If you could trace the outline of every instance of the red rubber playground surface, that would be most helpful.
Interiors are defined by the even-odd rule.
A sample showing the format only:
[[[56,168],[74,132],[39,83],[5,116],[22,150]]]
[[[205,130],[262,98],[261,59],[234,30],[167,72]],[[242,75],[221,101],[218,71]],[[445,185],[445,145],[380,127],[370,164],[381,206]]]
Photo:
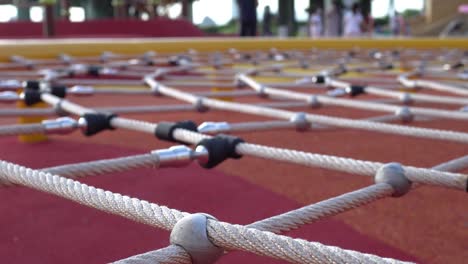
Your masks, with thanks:
[[[239,160],[229,160],[211,170],[203,169],[195,163],[185,168],[140,169],[80,179],[87,184],[188,212],[205,212],[229,223],[246,224],[370,185],[374,181],[367,177],[245,156]],[[104,263],[168,246],[169,233],[74,203],[64,199],[23,187],[10,187],[0,189],[0,255],[1,263]],[[438,187],[425,186],[398,198],[386,198],[356,209],[305,226],[286,235],[397,259],[425,263],[464,263],[468,257],[468,216],[466,204],[466,193]],[[293,129],[235,133],[248,142],[309,152],[382,162],[399,162],[406,165],[427,168],[467,154],[467,145],[458,143],[339,128],[333,130],[297,132]],[[104,131],[92,137],[85,137],[79,132],[62,136],[52,135],[47,142],[26,144],[13,137],[0,137],[1,159],[33,168],[37,168],[144,153],[173,145],[145,134],[124,130]],[[210,109],[207,113],[184,112],[120,115],[150,122],[192,120],[199,124],[205,121],[221,121],[236,122],[270,120],[262,117]],[[87,98],[70,97],[71,101],[90,107],[107,106],[180,104],[179,101],[163,97],[111,95],[95,95]],[[293,110],[320,114],[352,118],[362,118],[380,115],[375,112],[329,106],[318,109],[297,108]],[[468,132],[467,122],[438,119],[427,122],[412,122],[412,126]],[[272,259],[236,251],[223,257],[218,263],[283,263]],[[260,102],[265,99],[253,97],[235,98],[236,102]],[[0,118],[0,125],[12,124],[17,121],[13,118]],[[420,103],[416,106],[446,108],[450,106]],[[361,99],[372,98],[364,94]]]

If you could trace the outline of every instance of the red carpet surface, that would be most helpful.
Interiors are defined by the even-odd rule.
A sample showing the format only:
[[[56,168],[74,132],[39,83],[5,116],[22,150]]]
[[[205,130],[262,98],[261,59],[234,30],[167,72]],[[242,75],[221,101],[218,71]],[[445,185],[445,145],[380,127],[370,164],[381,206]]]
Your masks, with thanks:
[[[0,254],[3,263],[102,263],[167,246],[169,233],[76,204],[70,201],[47,194],[21,187],[12,187],[0,190],[0,199],[5,202],[0,204],[2,215],[0,222],[2,238],[0,242]],[[141,169],[128,172],[87,178],[82,181],[88,184],[189,212],[204,212],[212,214],[221,220],[233,223],[246,224],[302,206],[296,202],[232,175],[215,170],[205,170],[193,163],[190,167],[175,169]],[[55,138],[49,142],[29,145],[17,142],[14,138],[1,138],[0,146],[8,146],[8,151],[2,150],[1,159],[17,163],[34,168],[38,168],[73,162],[115,157],[142,153],[134,149],[83,143],[77,143]],[[399,259],[416,261],[415,257],[392,247],[378,240],[360,233],[348,225],[337,219],[331,218],[304,227],[287,235],[289,235],[323,243]],[[221,263],[278,263],[268,258],[259,257],[245,253],[236,252],[223,257]]]

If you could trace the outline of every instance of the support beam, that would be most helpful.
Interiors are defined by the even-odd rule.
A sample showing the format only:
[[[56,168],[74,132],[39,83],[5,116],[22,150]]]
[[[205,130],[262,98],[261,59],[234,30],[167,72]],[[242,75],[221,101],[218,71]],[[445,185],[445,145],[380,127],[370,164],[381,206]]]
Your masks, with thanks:
[[[193,12],[193,10],[192,6],[193,0],[183,0],[181,1],[182,7],[182,17],[191,22],[192,22]]]
[[[30,5],[28,0],[14,0],[13,3],[17,8],[18,12],[18,20],[21,21],[30,21],[30,12],[29,14]]]
[[[295,35],[297,30],[297,26],[295,18],[295,8],[294,1],[288,0],[278,0],[279,2],[279,18],[278,20],[280,35],[284,34],[289,36],[293,36]]]
[[[96,19],[109,18],[113,17],[113,7],[111,1],[103,1],[87,0],[82,2],[85,6],[86,19]]]

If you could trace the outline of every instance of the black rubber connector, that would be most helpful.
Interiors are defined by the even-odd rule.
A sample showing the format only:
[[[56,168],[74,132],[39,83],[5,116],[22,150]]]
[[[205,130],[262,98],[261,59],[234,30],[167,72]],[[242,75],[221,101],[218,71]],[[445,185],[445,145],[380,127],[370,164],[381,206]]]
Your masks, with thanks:
[[[91,136],[96,134],[104,130],[112,130],[116,129],[114,128],[110,125],[110,121],[115,117],[118,115],[111,113],[87,113],[81,116],[81,117],[85,119],[86,123],[86,128],[82,129],[83,134],[87,136]]]
[[[56,96],[61,98],[65,98],[66,96],[67,89],[66,86],[60,85],[55,85],[51,87],[50,88],[50,93]]]
[[[93,65],[89,66],[88,66],[87,70],[87,74],[93,76],[95,76],[96,77],[100,75],[100,72],[102,68],[100,66],[96,66]]]
[[[171,66],[179,66],[183,65],[182,61],[191,62],[192,62],[192,58],[188,56],[183,55],[179,55],[177,56],[173,56],[169,59],[168,64]]]
[[[159,139],[172,142],[184,143],[177,140],[173,137],[173,134],[174,130],[179,128],[197,132],[197,125],[195,122],[188,120],[184,121],[176,122],[159,122],[156,128],[155,132],[155,136]]]
[[[326,80],[326,77],[323,75],[317,75],[312,77],[312,82],[316,83],[317,84],[324,84]]]
[[[23,93],[24,95],[24,101],[27,106],[30,106],[42,101],[41,98],[41,93],[43,93],[39,90],[31,89],[25,89]],[[64,86],[52,86],[49,92],[54,95],[60,98],[65,98],[66,94],[66,87]]]
[[[353,85],[351,86],[346,88],[346,93],[353,97],[362,94],[366,93],[365,92],[365,88],[366,87],[357,85]]]
[[[459,69],[464,67],[465,66],[462,62],[458,62],[453,64],[449,67],[452,69]]]
[[[203,146],[208,152],[208,161],[205,163],[200,165],[205,168],[209,169],[215,167],[221,163],[225,160],[229,158],[238,159],[243,157],[235,152],[237,144],[245,142],[241,138],[229,135],[220,134],[212,138],[204,139],[196,146]]]
[[[37,91],[39,90],[25,89],[23,93],[24,97],[23,99],[25,104],[28,106],[34,105],[35,104],[39,102],[41,102],[41,92]]]
[[[36,91],[40,89],[40,82],[36,80],[28,80],[23,82],[23,88],[25,89],[36,90]]]

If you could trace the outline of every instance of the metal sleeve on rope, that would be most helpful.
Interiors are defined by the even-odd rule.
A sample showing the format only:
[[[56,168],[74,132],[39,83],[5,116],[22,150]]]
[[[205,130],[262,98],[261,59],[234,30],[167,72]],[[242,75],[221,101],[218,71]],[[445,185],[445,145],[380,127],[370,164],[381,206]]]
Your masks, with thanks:
[[[365,87],[363,86],[356,85],[352,85],[346,88],[347,95],[348,94],[353,97],[360,95],[365,93]]]
[[[197,126],[195,122],[188,120],[184,121],[176,122],[159,122],[155,130],[155,136],[159,139],[167,141],[174,142],[184,143],[185,142],[180,142],[173,137],[173,133],[175,129],[184,129],[192,131],[197,132]]]
[[[92,76],[96,76],[96,77],[100,75],[100,72],[102,68],[100,66],[96,66],[93,65],[89,66],[88,66],[87,70],[87,74]]]
[[[40,89],[40,82],[36,80],[28,80],[23,82],[23,88],[26,89],[36,90],[36,91]]]
[[[239,159],[243,156],[236,153],[236,146],[240,143],[245,142],[241,138],[229,135],[220,134],[212,138],[202,140],[198,143],[197,147],[202,146],[208,151],[208,160],[205,162],[199,162],[202,167],[207,168],[212,168],[223,162],[225,160],[229,158]]]
[[[84,135],[91,136],[100,132],[104,130],[114,130],[110,123],[113,118],[117,117],[117,115],[112,113],[86,113],[80,117],[78,123]]]
[[[30,106],[42,101],[41,96],[42,92],[40,90],[30,89],[25,89],[21,96],[23,99],[26,105]],[[46,89],[46,93],[47,92],[60,98],[65,98],[66,96],[66,87],[64,86],[53,86],[51,87]]]

